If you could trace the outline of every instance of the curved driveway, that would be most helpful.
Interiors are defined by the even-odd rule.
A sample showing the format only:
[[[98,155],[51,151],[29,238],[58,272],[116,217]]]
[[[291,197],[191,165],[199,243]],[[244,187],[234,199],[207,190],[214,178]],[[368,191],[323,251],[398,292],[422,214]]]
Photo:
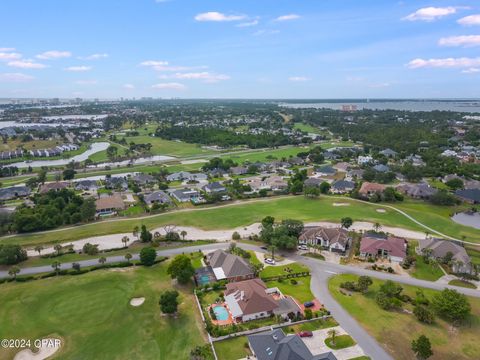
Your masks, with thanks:
[[[476,297],[480,297],[480,291],[476,290],[440,284],[422,280],[363,269],[345,265],[329,263],[298,255],[289,253],[283,255],[288,258],[302,263],[309,267],[312,275],[311,290],[315,297],[319,299],[332,314],[339,323],[357,342],[368,355],[373,359],[378,360],[393,359],[377,342],[374,338],[367,333],[347,311],[342,308],[330,294],[328,288],[328,280],[333,274],[348,273],[359,275],[366,275],[385,280],[390,280],[409,285],[429,288],[442,291],[445,287],[454,289],[466,295]],[[162,250],[157,251],[158,256],[171,256],[183,253],[189,253],[197,251],[213,250],[218,249],[225,249],[230,245],[227,243],[217,243],[212,244]],[[21,270],[21,275],[29,275],[53,271],[51,266],[41,266],[39,267],[26,268]],[[82,267],[98,265],[98,259],[91,259],[89,260],[78,261]],[[123,256],[113,256],[107,258],[107,263],[116,262],[125,260]],[[242,247],[248,250],[261,251],[258,246],[247,244],[241,244]],[[61,268],[66,269],[70,269],[73,263],[63,263]],[[8,277],[8,271],[0,271],[0,278]],[[139,254],[133,254],[133,260],[139,259]]]

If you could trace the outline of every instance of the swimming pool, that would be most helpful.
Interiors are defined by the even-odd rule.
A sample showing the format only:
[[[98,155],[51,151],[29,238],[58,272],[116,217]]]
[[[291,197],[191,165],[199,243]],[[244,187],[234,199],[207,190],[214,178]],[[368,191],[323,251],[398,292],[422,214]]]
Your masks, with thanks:
[[[207,275],[201,275],[199,279],[197,280],[199,280],[199,284],[202,285],[208,284],[210,281],[210,277]]]
[[[227,310],[224,306],[214,306],[213,309],[214,312],[217,320],[228,320],[229,316],[229,314]]]

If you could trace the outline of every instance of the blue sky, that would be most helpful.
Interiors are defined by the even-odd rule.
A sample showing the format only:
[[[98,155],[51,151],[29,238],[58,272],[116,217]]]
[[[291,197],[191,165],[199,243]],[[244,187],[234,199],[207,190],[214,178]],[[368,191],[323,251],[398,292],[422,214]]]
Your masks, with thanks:
[[[0,8],[0,97],[138,97],[142,96],[196,98],[389,98],[408,97],[480,98],[480,5],[479,1],[300,0],[1,0]]]

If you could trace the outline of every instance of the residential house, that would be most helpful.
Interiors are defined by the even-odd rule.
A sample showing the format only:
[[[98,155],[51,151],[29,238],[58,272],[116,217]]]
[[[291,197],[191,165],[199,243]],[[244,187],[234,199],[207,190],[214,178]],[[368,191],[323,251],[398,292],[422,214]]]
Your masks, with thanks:
[[[168,205],[172,204],[172,201],[168,195],[168,194],[161,190],[150,193],[144,196],[145,203],[149,205],[150,206],[156,203],[159,204],[168,204]]]
[[[345,172],[347,172],[351,166],[349,163],[345,162],[341,162],[334,164],[332,167],[338,171]]]
[[[70,183],[66,182],[53,182],[51,183],[46,183],[40,186],[39,191],[39,193],[44,194],[49,192],[50,191],[59,191],[68,187]]]
[[[373,233],[367,233],[361,238],[360,249],[360,256],[364,258],[377,258],[377,257],[389,259],[393,262],[402,263],[406,256],[407,244],[407,240],[403,238]]]
[[[335,252],[343,253],[344,254],[349,247],[352,239],[348,235],[348,231],[342,228],[311,227],[313,228],[308,228],[300,235],[299,239],[299,243],[306,244],[314,245],[318,245],[330,251]]]
[[[237,282],[227,283],[224,293],[225,303],[226,303],[233,318],[238,322],[243,322],[268,317],[273,315],[273,311],[279,307],[273,296],[267,292],[267,288],[263,281],[257,278]]]
[[[304,186],[307,187],[319,187],[322,182],[324,182],[324,180],[319,178],[315,178],[311,177],[313,178],[309,178],[304,181]]]
[[[102,197],[96,200],[96,209],[97,215],[103,215],[116,213],[117,211],[125,209],[126,206],[120,194],[116,193],[110,196]]]
[[[201,198],[200,194],[198,190],[185,188],[183,189],[179,189],[172,192],[171,195],[173,197],[178,201],[181,202],[186,202],[193,201],[197,199]]]
[[[197,181],[197,182],[201,181],[205,181],[209,178],[206,174],[202,173],[195,173],[185,172],[181,171],[183,172],[179,172],[171,174],[166,177],[167,181]]]
[[[424,166],[427,164],[422,160],[421,156],[414,154],[412,154],[405,158],[405,162],[411,162],[413,166],[417,167]]]
[[[455,196],[461,200],[466,202],[470,204],[480,204],[480,189],[476,188],[478,189],[467,189],[459,190],[455,191]]]
[[[471,273],[473,269],[472,267],[471,260],[464,247],[452,241],[435,238],[427,238],[419,240],[419,244],[416,250],[418,254],[424,255],[425,253],[429,253],[429,256],[441,261],[446,257],[447,253],[452,253],[452,270],[456,273]]]
[[[29,196],[31,193],[31,189],[25,186],[16,186],[14,187],[9,187],[0,189],[0,200],[3,201],[11,200],[23,197]]]
[[[314,175],[318,177],[325,176],[334,176],[337,172],[338,171],[331,166],[327,165],[319,167],[318,167],[314,169]]]
[[[378,152],[386,157],[391,158],[396,157],[398,153],[393,150],[389,148],[386,149]]]
[[[203,188],[204,191],[209,194],[218,193],[222,193],[226,192],[227,189],[219,182],[214,182],[206,185]]]
[[[219,249],[206,255],[206,261],[212,269],[213,273],[215,274],[216,280],[239,281],[254,278],[254,272],[250,263],[241,257],[227,252]]]
[[[292,157],[288,159],[288,163],[293,166],[299,166],[305,164],[305,160],[299,157]]]
[[[390,168],[386,165],[382,164],[378,164],[374,166],[373,165],[373,170],[377,171],[375,172],[386,173],[390,171]]]
[[[99,186],[98,187],[97,181],[93,180],[82,180],[75,182],[75,190],[84,191],[92,191],[97,190]]]
[[[425,183],[413,184],[406,183],[399,185],[396,189],[400,192],[410,197],[417,199],[428,199],[435,194],[438,190],[432,187]]]
[[[382,184],[367,182],[363,182],[359,191],[359,194],[363,196],[368,196],[372,195],[376,193],[381,193],[385,190],[386,186]]]
[[[231,167],[229,170],[232,175],[244,175],[248,173],[248,168],[244,166],[239,166],[235,167]]]
[[[288,184],[282,177],[278,176],[272,176],[264,178],[257,177],[250,180],[249,184],[253,192],[257,192],[261,190],[283,191],[288,188]]]
[[[132,179],[137,185],[141,186],[145,186],[149,184],[153,184],[157,182],[156,178],[154,176],[147,174],[145,174],[141,173],[134,176]]]
[[[373,162],[373,158],[371,156],[367,155],[368,156],[358,156],[357,161],[358,164],[361,165],[365,165]]]
[[[362,179],[364,172],[364,170],[362,169],[352,169],[347,171],[347,176],[346,174],[345,180],[351,181],[355,180]]]
[[[285,335],[282,329],[276,329],[266,332],[248,335],[248,340],[250,349],[257,360],[338,360],[332,352],[313,355],[300,336],[296,334]]]
[[[127,180],[123,177],[107,177],[105,180],[105,188],[109,189],[113,189],[122,191],[126,191],[128,188],[128,184]]]
[[[354,190],[355,186],[355,183],[351,181],[343,180],[337,180],[332,183],[330,191],[335,194],[344,194]]]

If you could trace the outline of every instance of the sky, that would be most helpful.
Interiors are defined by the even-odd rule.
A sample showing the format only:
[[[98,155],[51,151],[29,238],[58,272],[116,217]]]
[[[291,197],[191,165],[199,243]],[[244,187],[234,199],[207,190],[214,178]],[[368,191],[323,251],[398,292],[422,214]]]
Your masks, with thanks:
[[[199,98],[480,98],[480,2],[469,0],[394,1],[384,0],[146,0],[1,0],[0,5],[0,98],[18,97],[105,98],[159,97]]]

